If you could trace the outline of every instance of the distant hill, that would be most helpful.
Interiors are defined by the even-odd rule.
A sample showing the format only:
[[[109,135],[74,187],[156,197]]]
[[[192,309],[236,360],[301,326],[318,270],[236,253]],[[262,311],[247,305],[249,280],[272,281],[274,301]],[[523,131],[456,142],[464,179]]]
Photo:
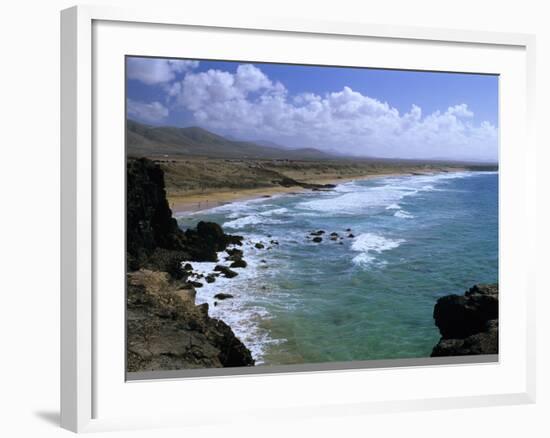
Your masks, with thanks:
[[[272,145],[263,145],[252,142],[231,140],[198,127],[190,127],[182,128],[167,126],[158,127],[142,124],[132,120],[127,120],[127,153],[131,156],[202,156],[214,158],[282,159],[303,160],[314,160],[333,159],[337,157],[313,148],[289,149]]]
[[[296,148],[294,148],[289,146],[281,145],[277,143],[267,140],[253,140],[252,142],[259,145],[274,148],[287,150],[289,149],[291,150]]]

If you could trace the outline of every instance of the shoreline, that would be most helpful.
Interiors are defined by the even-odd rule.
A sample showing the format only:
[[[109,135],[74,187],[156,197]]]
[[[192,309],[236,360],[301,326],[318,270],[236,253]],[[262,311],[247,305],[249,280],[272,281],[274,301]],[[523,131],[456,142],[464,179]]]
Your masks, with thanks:
[[[128,167],[130,218],[134,225],[127,228],[134,233],[129,240],[137,244],[127,248],[127,281],[128,295],[127,310],[130,316],[127,320],[127,371],[179,369],[203,367],[208,368],[284,364],[288,359],[303,358],[303,363],[313,363],[298,342],[288,348],[270,350],[269,346],[288,341],[284,330],[273,330],[274,324],[261,325],[267,310],[262,308],[263,303],[268,302],[288,316],[301,315],[288,306],[286,290],[306,290],[296,298],[311,305],[313,324],[302,332],[309,336],[318,333],[332,343],[343,339],[333,327],[341,325],[342,318],[364,318],[371,307],[369,302],[355,314],[347,311],[336,319],[332,319],[332,310],[328,315],[325,303],[316,310],[309,297],[323,298],[318,294],[319,284],[331,297],[339,296],[338,291],[348,289],[348,283],[342,283],[338,273],[349,266],[351,257],[357,252],[366,254],[394,249],[407,239],[407,235],[399,235],[399,242],[384,239],[384,231],[367,245],[354,247],[355,238],[360,239],[362,234],[372,235],[367,223],[364,229],[355,229],[360,225],[347,223],[347,216],[341,221],[301,226],[299,221],[294,223],[314,248],[326,247],[320,252],[302,253],[300,236],[287,239],[286,229],[268,229],[242,236],[226,234],[217,222],[203,222],[184,231],[174,223],[171,212],[167,207],[165,184],[158,177],[158,167],[153,163],[135,160]],[[476,175],[481,172],[468,172],[469,169],[441,167],[437,169],[413,170],[334,178],[325,173],[322,182],[332,181],[338,184],[366,179],[388,178],[375,187],[409,190],[405,185],[420,186],[419,191],[438,192],[425,181]],[[441,329],[436,319],[436,326],[440,329],[441,339],[435,348],[436,337],[426,348],[432,349],[432,356],[467,354],[481,354],[470,348],[498,347],[498,321],[489,320],[491,324],[485,332],[472,333],[474,339],[462,337]],[[299,273],[292,281],[287,282],[286,263],[278,264],[278,260],[287,259],[276,252],[271,257],[268,250],[277,248],[280,242],[290,250],[287,254]],[[389,283],[383,278],[381,283],[371,282],[375,304],[392,305],[394,301],[386,301],[386,289],[392,292],[393,278]],[[452,272],[463,259],[467,264],[473,255],[469,253],[456,253],[454,245],[448,245],[447,254]],[[407,260],[409,254],[418,255],[417,248],[411,247],[406,253],[395,255],[397,275],[402,273],[401,260]],[[396,321],[386,319],[385,313],[375,309],[372,317],[393,328]],[[489,286],[488,295],[493,295],[494,286],[481,284],[469,289],[465,299],[474,291],[479,294]],[[334,210],[326,207],[327,201],[316,208],[315,218]],[[314,263],[314,271],[300,269],[299,259]],[[498,241],[497,246],[481,248],[484,257],[498,251]],[[434,299],[425,293],[425,284],[418,284],[417,288],[421,298]],[[406,293],[410,300],[406,306],[417,306],[419,297]],[[139,258],[140,252],[148,250],[150,241],[156,242],[144,260]],[[350,277],[351,288],[364,280],[359,271],[359,277]],[[478,249],[479,235],[465,236]],[[307,187],[298,186],[301,192],[319,188],[310,182]],[[383,198],[376,204],[383,207],[396,200]],[[480,216],[476,213],[465,218],[476,225]],[[421,256],[431,263],[432,252],[429,248]],[[410,332],[410,322],[400,319],[406,334]],[[429,234],[426,244],[440,246],[439,239],[431,239]],[[349,304],[348,298],[336,303],[338,309]],[[266,277],[262,277],[256,269],[260,267],[268,269]],[[312,273],[326,276],[311,283]],[[381,348],[376,354],[394,354],[391,350]],[[293,188],[276,187],[277,192],[290,192]],[[359,219],[369,215],[359,211],[352,214]],[[163,247],[161,242],[175,242],[176,247]],[[254,208],[261,215],[265,206],[261,203]],[[278,291],[276,285],[281,285],[283,294],[272,294],[270,290]],[[428,219],[432,216],[433,203],[428,203]],[[490,215],[497,211],[491,208],[480,212]],[[474,198],[479,197],[474,185],[470,190]],[[432,333],[432,318],[426,314],[430,324],[428,332]],[[462,244],[463,237],[457,233],[452,234]],[[368,208],[374,203],[368,198],[364,203]],[[354,187],[359,191],[373,189],[369,187]],[[450,295],[442,300],[454,300],[457,295]],[[480,337],[483,342],[479,345],[471,343]],[[403,176],[404,184],[401,179],[389,179],[396,175]],[[462,205],[453,203],[451,208],[461,209]],[[253,198],[266,193],[262,188]],[[242,195],[242,191],[233,191],[232,196]],[[486,271],[482,267],[479,274],[486,277]],[[442,203],[443,212],[449,212],[448,207]],[[431,276],[431,271],[421,271],[423,275]],[[493,195],[496,186],[492,185],[489,194]],[[409,231],[415,236],[417,225]],[[438,272],[433,281],[441,281]],[[278,272],[282,274],[282,282],[278,282]],[[443,199],[448,195],[433,193]],[[343,246],[328,247],[337,242]],[[292,253],[294,243],[299,251]],[[404,176],[425,176],[416,179]],[[288,326],[292,335],[295,326]],[[398,354],[407,355],[407,348]],[[331,325],[325,324],[327,314]],[[139,189],[138,196],[130,191]],[[159,257],[156,248],[163,249]],[[339,253],[331,248],[343,248]],[[479,328],[477,316],[474,328]],[[347,237],[342,231],[351,232]],[[368,350],[359,354],[371,354]],[[327,361],[337,360],[329,356]],[[459,317],[464,310],[458,309]],[[498,263],[495,267],[498,278]],[[498,310],[498,301],[493,307]],[[440,269],[445,273],[446,265]],[[397,246],[386,244],[396,242]],[[162,344],[155,344],[161,338]],[[420,357],[428,357],[426,352]],[[142,299],[145,292],[147,300]]]
[[[255,366],[288,364],[278,361],[287,359],[287,354],[298,354],[293,351],[289,353],[271,349],[270,342],[285,342],[289,339],[279,337],[271,332],[270,325],[262,326],[261,322],[250,325],[243,323],[243,314],[245,321],[252,321],[244,311],[250,303],[251,298],[243,291],[247,290],[248,279],[262,274],[255,270],[258,265],[253,261],[266,257],[263,261],[267,266],[271,266],[271,259],[263,253],[265,247],[254,249],[253,242],[266,243],[272,238],[280,239],[274,232],[273,235],[262,233],[254,236],[254,241],[243,233],[243,248],[244,252],[240,257],[246,259],[248,266],[231,268],[232,261],[226,257],[229,253],[219,252],[219,262],[204,265],[194,262],[190,262],[193,266],[192,281],[203,282],[204,286],[197,290],[197,303],[207,303],[210,307],[212,317],[223,321],[230,326],[237,337],[250,351],[255,362]],[[420,176],[441,175],[449,173],[449,177],[469,170],[456,168],[451,171],[445,170],[426,172],[397,172],[350,178],[342,178],[335,181],[341,184],[356,180],[365,180],[395,176]],[[238,273],[239,277],[227,280],[220,276],[215,282],[204,283],[204,277],[215,274],[214,267],[218,264],[234,270]],[[229,305],[223,299],[216,301],[216,296],[221,293],[230,297]],[[437,343],[438,355],[445,356],[443,348]],[[332,230],[340,232],[338,228],[331,229],[325,228],[327,237]],[[310,190],[300,188],[303,193]],[[437,341],[430,345],[431,350]],[[270,236],[263,242],[264,236]],[[416,184],[423,184],[422,180]],[[326,183],[328,179],[320,181]],[[352,252],[351,248],[345,250]],[[330,244],[329,240],[324,240]]]
[[[201,194],[194,194],[173,196],[167,195],[168,202],[174,216],[203,211],[238,201],[246,201],[263,198],[269,198],[275,195],[295,193],[306,193],[311,191],[312,189],[295,186],[291,187],[277,186],[252,189],[222,190]],[[464,168],[444,168],[437,170],[432,170],[423,172],[419,171],[414,171],[392,172],[336,178],[332,177],[311,179],[304,182],[312,184],[331,184],[338,185],[354,181],[365,180],[395,176],[413,176],[430,175],[442,173],[461,172],[468,170]]]

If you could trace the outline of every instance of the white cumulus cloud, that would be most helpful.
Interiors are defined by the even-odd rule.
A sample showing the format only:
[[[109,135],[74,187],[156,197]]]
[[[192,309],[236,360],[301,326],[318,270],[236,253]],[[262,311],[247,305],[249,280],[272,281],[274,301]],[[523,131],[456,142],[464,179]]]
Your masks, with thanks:
[[[297,147],[311,147],[359,156],[496,160],[498,152],[498,129],[489,122],[476,121],[475,115],[465,102],[426,115],[419,105],[413,104],[408,112],[402,113],[390,104],[361,93],[347,86],[340,90],[322,94],[308,93],[290,95],[284,85],[271,79],[259,68],[250,64],[241,64],[234,73],[215,69],[199,72],[187,71],[183,79],[168,83],[164,87],[169,104],[189,111],[197,124],[222,134],[239,138],[269,140]],[[140,113],[149,113],[149,120],[153,120],[153,114],[166,114],[157,104],[156,108],[140,106]],[[163,76],[157,72],[157,77]]]
[[[127,113],[129,117],[143,122],[156,123],[162,121],[169,115],[169,110],[161,103],[156,101],[151,103],[139,102],[128,98],[127,103]]]
[[[127,78],[137,80],[149,85],[163,83],[171,81],[176,78],[176,73],[184,73],[198,67],[200,61],[188,60],[176,60],[151,58],[133,57],[127,58]]]
[[[261,70],[250,64],[242,64],[238,66],[235,76],[235,86],[245,92],[252,92],[264,89],[269,89],[273,86],[271,81],[269,79]]]

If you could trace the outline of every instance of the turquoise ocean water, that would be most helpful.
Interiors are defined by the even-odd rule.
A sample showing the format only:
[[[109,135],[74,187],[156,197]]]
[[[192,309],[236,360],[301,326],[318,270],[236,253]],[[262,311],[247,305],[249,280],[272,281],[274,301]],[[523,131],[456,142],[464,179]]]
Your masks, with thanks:
[[[475,283],[498,282],[498,172],[457,172],[432,175],[386,177],[340,184],[334,191],[284,195],[229,204],[206,211],[177,215],[181,228],[193,226],[200,220],[214,221],[222,225],[226,232],[245,236],[244,258],[250,266],[236,270],[240,275],[232,279],[222,278],[197,290],[197,302],[209,302],[211,315],[227,322],[253,353],[258,364],[285,364],[378,359],[427,357],[440,336],[431,316],[437,297],[452,293],[461,294]],[[212,272],[215,263],[192,263],[198,273]],[[314,244],[307,236],[315,230],[324,230],[323,242]],[[235,298],[215,303],[214,295],[220,292],[231,293]],[[338,240],[330,240],[329,233],[338,233]],[[253,247],[258,241],[264,245],[264,250]]]

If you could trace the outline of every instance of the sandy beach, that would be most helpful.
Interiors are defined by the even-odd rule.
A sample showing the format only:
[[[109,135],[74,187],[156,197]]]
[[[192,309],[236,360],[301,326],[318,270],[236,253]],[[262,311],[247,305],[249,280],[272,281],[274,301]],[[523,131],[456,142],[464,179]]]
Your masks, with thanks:
[[[274,195],[285,193],[296,193],[308,190],[300,187],[267,187],[259,189],[244,189],[238,190],[210,192],[202,194],[193,194],[177,196],[168,196],[169,206],[174,214],[181,213],[205,210],[236,201],[240,201],[260,198],[265,197],[270,197]]]
[[[180,195],[172,195],[168,194],[167,198],[171,209],[174,215],[210,209],[233,202],[270,197],[276,195],[288,193],[299,193],[311,191],[311,189],[298,186],[292,187],[274,186],[254,189],[218,190],[209,191],[204,193],[192,193]],[[462,171],[462,168],[449,168],[423,172],[413,172],[409,171],[378,173],[348,177],[344,177],[333,175],[325,177],[308,179],[306,182],[312,184],[343,184],[351,181],[372,179],[393,176],[419,174],[430,174],[455,171]]]

